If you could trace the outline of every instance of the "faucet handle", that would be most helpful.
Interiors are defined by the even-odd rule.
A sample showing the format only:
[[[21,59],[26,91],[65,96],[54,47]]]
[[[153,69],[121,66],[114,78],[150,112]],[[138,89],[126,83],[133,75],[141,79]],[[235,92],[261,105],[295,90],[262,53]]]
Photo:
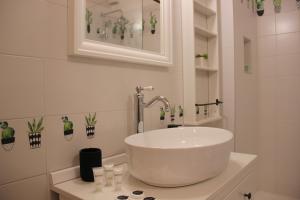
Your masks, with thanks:
[[[147,86],[142,88],[144,89],[142,90],[149,91],[153,91],[154,89],[154,87],[152,86]]]
[[[139,94],[141,91],[150,91],[154,90],[154,87],[152,86],[148,86],[144,87],[140,86],[138,86],[137,85],[136,90]]]

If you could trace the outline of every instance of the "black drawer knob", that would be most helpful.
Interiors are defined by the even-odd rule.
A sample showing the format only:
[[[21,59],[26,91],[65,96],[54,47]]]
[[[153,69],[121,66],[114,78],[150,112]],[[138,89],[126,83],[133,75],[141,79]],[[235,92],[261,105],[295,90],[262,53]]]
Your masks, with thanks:
[[[252,194],[250,193],[246,193],[248,194],[244,194],[244,197],[248,198],[250,200],[252,199]]]

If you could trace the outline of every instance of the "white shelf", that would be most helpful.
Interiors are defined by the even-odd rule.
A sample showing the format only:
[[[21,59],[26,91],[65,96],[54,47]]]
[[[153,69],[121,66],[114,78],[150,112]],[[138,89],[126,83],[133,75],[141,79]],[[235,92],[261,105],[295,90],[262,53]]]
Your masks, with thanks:
[[[200,35],[207,38],[212,38],[217,37],[217,34],[213,32],[199,26],[195,25],[194,28],[195,28],[195,32]]]
[[[195,66],[196,69],[202,71],[215,72],[219,71],[218,70],[217,68],[205,67]]]
[[[208,7],[198,0],[194,0],[194,7],[196,11],[206,16],[211,16],[216,15],[216,11],[215,11],[212,9]]]
[[[216,116],[212,116],[204,119],[198,120],[200,121],[191,122],[187,122],[183,125],[188,126],[199,126],[214,122],[216,122],[222,120],[222,116],[218,115]]]

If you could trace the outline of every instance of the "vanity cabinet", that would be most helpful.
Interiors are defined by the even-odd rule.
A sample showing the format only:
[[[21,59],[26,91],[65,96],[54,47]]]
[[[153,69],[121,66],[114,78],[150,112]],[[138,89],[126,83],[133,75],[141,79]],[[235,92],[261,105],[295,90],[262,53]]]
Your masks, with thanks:
[[[87,183],[82,181],[79,177],[79,167],[67,169],[50,174],[51,181],[50,189],[59,195],[60,200],[113,200],[120,195],[129,195],[132,191],[139,190],[144,191],[145,196],[151,196],[158,200],[171,200],[175,199],[186,200],[248,200],[248,198],[243,195],[250,193],[254,195],[256,191],[256,177],[255,175],[257,163],[257,156],[247,154],[231,153],[231,154],[228,166],[219,176],[200,183],[185,187],[171,188],[165,188],[150,186],[132,177],[126,172],[123,179],[122,190],[117,191],[112,187],[105,187],[100,191],[95,190],[96,186],[95,183]],[[128,164],[121,164],[125,169]],[[125,156],[121,155],[120,158]]]
[[[223,199],[225,200],[252,200],[254,195],[256,191],[256,184],[255,175],[253,171],[251,174],[250,174],[245,178],[242,181],[226,198]]]
[[[75,199],[71,199],[66,197],[62,195],[59,195],[59,200],[73,200]]]
[[[250,172],[250,174],[243,179],[242,180],[232,191],[225,191],[219,195],[218,196],[218,197],[211,199],[214,200],[252,200],[255,198],[253,197],[256,191],[256,183],[255,174],[254,172]],[[78,200],[78,199],[73,197],[69,198],[61,194],[59,196],[59,200]]]

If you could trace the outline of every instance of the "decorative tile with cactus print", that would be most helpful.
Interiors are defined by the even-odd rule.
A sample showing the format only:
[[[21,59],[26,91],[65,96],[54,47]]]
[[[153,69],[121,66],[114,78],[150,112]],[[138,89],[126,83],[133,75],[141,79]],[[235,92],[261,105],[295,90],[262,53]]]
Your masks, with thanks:
[[[158,22],[157,18],[154,14],[153,15],[151,11],[150,16],[150,21],[149,21],[151,29],[151,33],[154,34],[155,34],[156,30],[156,25]]]
[[[171,122],[174,122],[175,120],[176,109],[175,105],[173,106],[171,106],[170,115]]]
[[[91,31],[91,25],[93,21],[92,16],[93,14],[90,10],[86,9],[86,17],[85,15],[86,19],[86,29],[87,33],[90,33]]]
[[[160,107],[160,119],[161,121],[165,120],[165,111],[163,107]]]
[[[95,126],[97,122],[96,117],[96,113],[93,114],[93,116],[90,112],[86,117],[85,115],[86,129],[86,133],[88,138],[93,138],[95,134]]]
[[[179,117],[182,118],[184,113],[184,111],[181,105],[178,106],[179,113]]]
[[[62,119],[64,126],[64,135],[67,140],[71,140],[73,136],[74,131],[73,128],[74,126],[72,121],[68,119],[70,118],[67,116],[63,116]]]
[[[43,117],[42,117],[38,120],[40,121],[36,121],[35,117],[31,122],[29,121],[27,122],[28,128],[28,133],[30,148],[33,149],[40,148],[41,146],[41,140],[42,136],[41,134],[44,129],[43,124]]]
[[[2,130],[1,135],[1,141],[3,149],[7,151],[11,151],[13,148],[15,141],[15,132],[14,128],[8,126],[10,125],[5,121],[2,122],[0,122],[0,126]]]

